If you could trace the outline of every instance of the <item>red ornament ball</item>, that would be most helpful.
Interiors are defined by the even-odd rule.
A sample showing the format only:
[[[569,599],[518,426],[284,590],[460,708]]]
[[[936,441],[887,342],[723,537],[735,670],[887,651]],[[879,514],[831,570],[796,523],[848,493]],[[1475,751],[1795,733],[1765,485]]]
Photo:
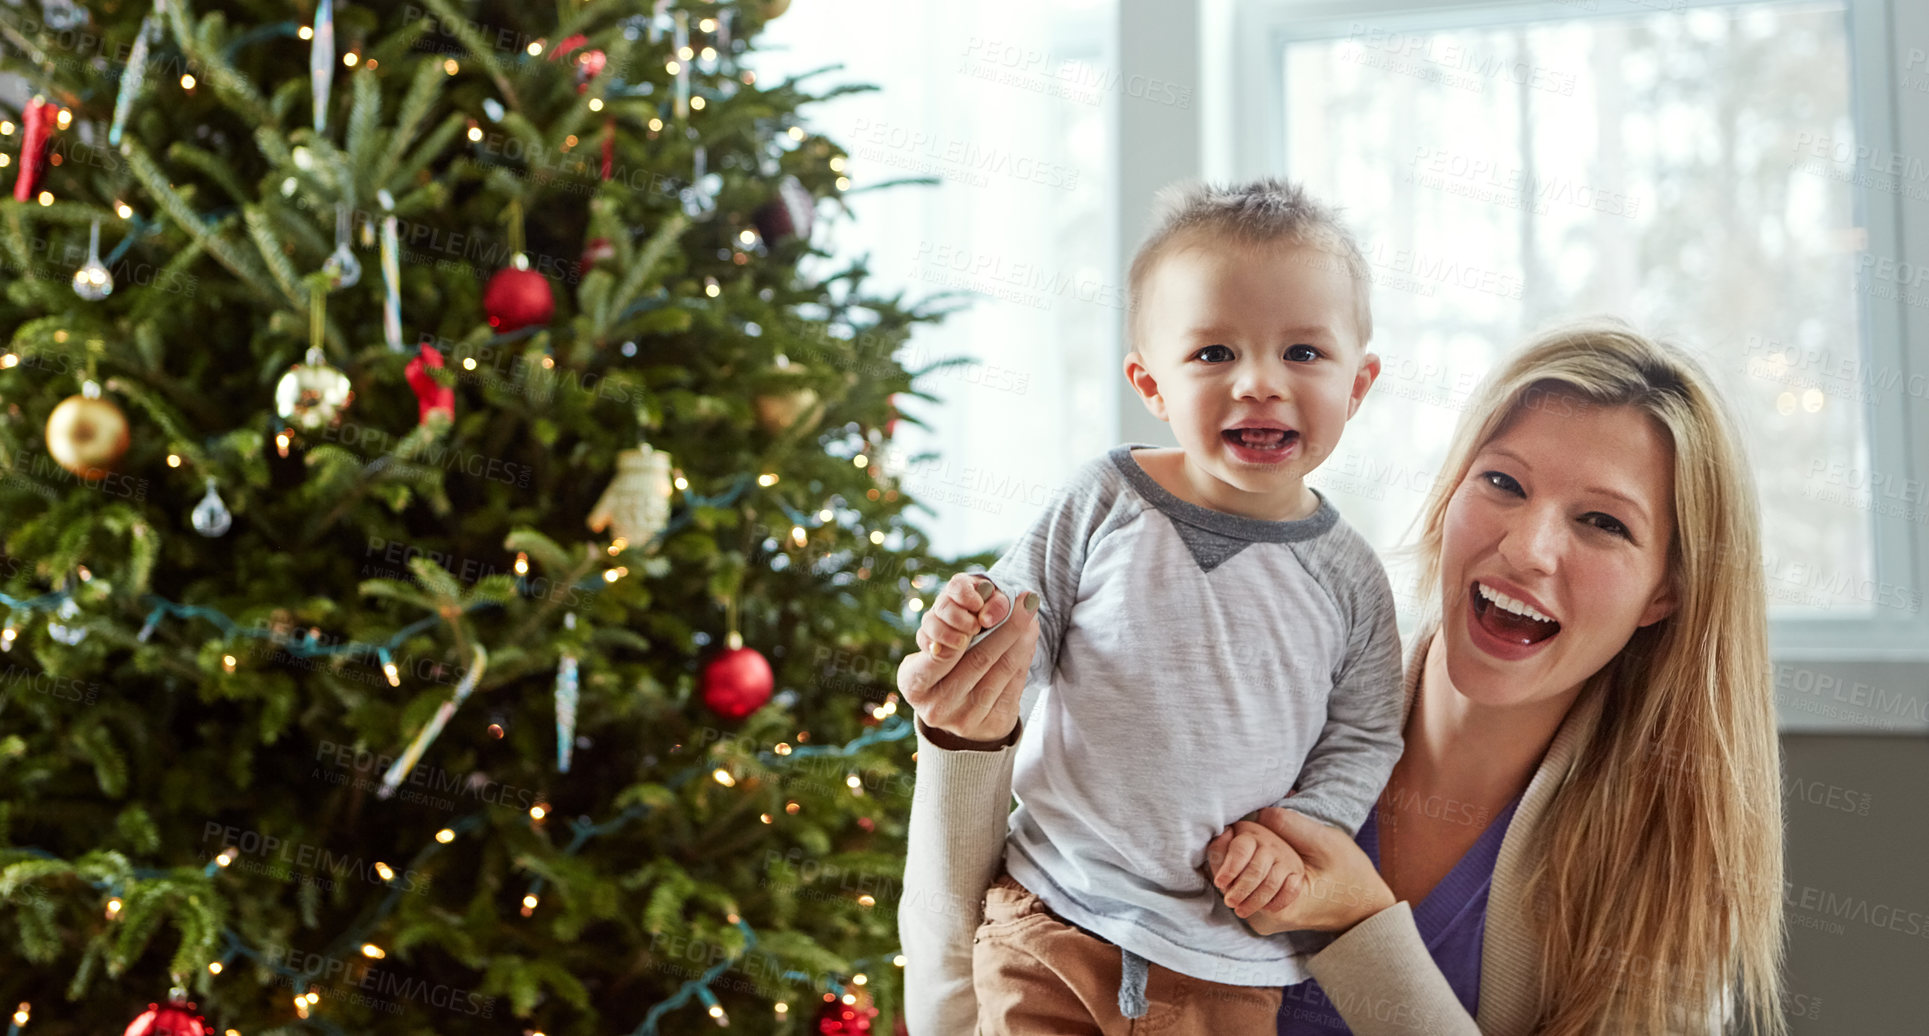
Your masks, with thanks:
[[[499,271],[491,277],[484,291],[483,304],[489,325],[500,332],[510,332],[526,327],[548,323],[554,313],[555,303],[549,283],[543,275],[534,271],[510,267]]]
[[[809,239],[814,215],[815,199],[795,176],[786,176],[778,184],[777,196],[756,211],[753,220],[764,241],[773,246],[793,237]]]
[[[701,691],[704,703],[713,712],[726,720],[735,721],[745,718],[767,703],[772,694],[774,679],[772,670],[767,660],[755,649],[739,647],[724,651],[706,665],[702,674]]]
[[[150,1004],[148,1009],[132,1021],[125,1030],[124,1036],[212,1036],[213,1031],[199,1014],[194,1013],[194,1003],[175,999],[167,1005]]]
[[[855,1004],[847,1004],[832,994],[824,994],[827,998],[823,1003],[815,1020],[813,1031],[821,1036],[852,1036],[856,1034],[870,1034],[873,1030],[873,1020],[880,1012],[872,1004],[868,994],[853,990]]]

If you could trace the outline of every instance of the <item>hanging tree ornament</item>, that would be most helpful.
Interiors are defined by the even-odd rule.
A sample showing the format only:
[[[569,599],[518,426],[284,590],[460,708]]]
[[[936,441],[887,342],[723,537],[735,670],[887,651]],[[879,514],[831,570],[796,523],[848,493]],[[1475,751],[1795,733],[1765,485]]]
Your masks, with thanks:
[[[337,56],[335,52],[332,0],[319,0],[312,32],[310,70],[313,99],[313,127],[317,134],[325,133],[331,85]]]
[[[303,363],[294,364],[280,379],[275,394],[277,413],[285,421],[302,431],[313,432],[329,427],[336,423],[354,396],[350,380],[343,372],[328,363],[324,352],[319,348],[310,348]]]
[[[133,105],[143,88],[149,51],[153,41],[159,41],[163,32],[164,0],[155,0],[153,13],[145,16],[131,48],[121,77],[108,136],[110,146],[119,147],[126,123]]]
[[[350,209],[346,203],[338,203],[337,208],[336,248],[323,264],[323,272],[327,274],[333,289],[351,287],[358,283],[361,272],[361,265],[354,255],[350,246]]]
[[[744,647],[742,635],[733,628],[726,639],[728,647],[705,666],[701,677],[701,696],[705,705],[720,718],[734,722],[749,716],[770,700],[774,684],[773,672],[766,658],[754,649]],[[731,609],[734,617],[734,601]]]
[[[15,201],[26,202],[32,200],[45,166],[47,143],[56,106],[49,104],[37,96],[31,99],[21,114],[22,130],[22,144],[14,190]]]
[[[385,338],[390,349],[399,352],[403,350],[400,313],[399,276],[399,248],[397,218],[394,212],[394,200],[389,191],[383,188],[376,195],[385,213],[382,223],[380,260],[385,290],[383,318]]]
[[[568,774],[571,766],[579,701],[578,660],[574,655],[566,651],[559,660],[554,693],[556,721],[558,772]],[[565,627],[571,630],[575,629],[576,619],[573,611],[565,616]]]
[[[192,511],[191,522],[196,531],[205,537],[217,538],[225,534],[231,528],[232,516],[217,492],[216,481],[212,476],[205,479],[206,492],[203,498]]]
[[[587,90],[588,82],[602,72],[607,64],[607,55],[602,49],[589,48],[576,55],[570,62],[574,69],[579,94]],[[567,57],[579,48],[584,48],[588,38],[580,33],[564,38],[549,54],[549,60],[556,60]]]
[[[168,1004],[150,1003],[148,1009],[134,1019],[126,1028],[123,1036],[212,1036],[214,1031],[197,1012],[196,1004],[189,1000],[185,988],[178,984],[170,992]]]
[[[300,431],[313,432],[332,426],[354,398],[351,382],[345,374],[328,363],[322,346],[325,326],[325,289],[311,283],[311,343],[304,363],[294,364],[278,382],[275,393],[276,408],[279,416]]]
[[[524,247],[520,200],[511,200],[507,217],[512,255],[511,266],[499,271],[491,277],[484,290],[483,303],[488,324],[500,333],[508,333],[526,327],[548,323],[554,313],[554,298],[547,278],[529,269]]]
[[[826,993],[811,1030],[814,1036],[866,1036],[873,1032],[873,1021],[880,1012],[872,1003],[871,997],[861,987],[848,992],[853,1002],[848,1004],[835,994]]]
[[[774,246],[793,237],[809,240],[815,213],[815,199],[796,177],[787,175],[779,181],[776,196],[757,210],[753,218],[757,229],[767,243]]]
[[[378,792],[378,798],[385,800],[391,796],[402,781],[414,768],[457,710],[474,690],[486,669],[488,658],[486,650],[479,644],[472,644],[472,664],[461,680],[451,698],[442,703],[435,714],[385,774]]]
[[[677,121],[687,121],[690,110],[691,80],[690,67],[691,63],[689,41],[688,13],[680,10],[673,12],[673,50],[675,58],[674,112]]]
[[[57,642],[72,647],[87,639],[88,630],[80,624],[67,625],[80,617],[81,609],[73,594],[74,580],[70,577],[62,583],[64,599],[55,612],[55,617],[48,620],[47,631],[49,636]]]
[[[73,290],[84,300],[92,302],[101,301],[111,295],[114,289],[114,282],[110,271],[100,260],[98,251],[100,228],[100,221],[97,217],[92,223],[90,231],[90,244],[87,262],[75,272],[72,281]]]
[[[781,435],[796,427],[799,434],[807,434],[823,419],[825,407],[817,392],[808,387],[798,387],[787,390],[775,391],[756,396],[753,401],[759,424],[770,435]],[[796,376],[806,370],[802,366],[790,363],[786,357],[779,355],[776,366]]]
[[[432,415],[438,412],[444,413],[451,423],[454,419],[454,386],[441,384],[430,372],[431,368],[442,369],[445,365],[439,350],[425,342],[421,344],[418,355],[405,366],[405,378],[418,398],[420,426],[429,424]]]
[[[49,453],[63,468],[84,479],[97,480],[106,476],[130,446],[129,426],[126,416],[116,404],[102,396],[99,384],[90,379],[83,384],[81,393],[67,398],[54,408],[46,424],[45,437]]]
[[[668,525],[672,487],[670,456],[646,443],[618,453],[616,474],[585,521],[589,529],[598,533],[611,528],[614,536],[630,547],[646,547]]]
[[[723,186],[721,176],[707,171],[707,148],[701,143],[696,143],[693,148],[693,174],[691,184],[680,191],[679,197],[686,215],[694,219],[706,218],[717,210],[716,200]],[[699,136],[694,128],[686,131],[693,141]]]
[[[65,32],[82,27],[88,20],[87,11],[69,0],[41,0],[42,18],[46,25],[57,32]]]

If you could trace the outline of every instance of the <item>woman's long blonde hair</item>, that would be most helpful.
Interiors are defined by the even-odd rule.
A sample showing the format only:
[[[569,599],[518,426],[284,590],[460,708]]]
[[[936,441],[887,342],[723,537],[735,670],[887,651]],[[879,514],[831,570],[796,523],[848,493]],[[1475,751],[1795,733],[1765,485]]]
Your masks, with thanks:
[[[1647,416],[1673,444],[1674,529],[1668,569],[1680,603],[1671,616],[1635,632],[1621,652],[1586,682],[1581,696],[1603,695],[1601,718],[1544,817],[1525,891],[1540,922],[1539,1036],[1715,1031],[1707,1008],[1719,1003],[1762,1033],[1786,1032],[1781,1010],[1783,827],[1779,748],[1770,676],[1757,495],[1732,421],[1695,361],[1619,322],[1603,318],[1540,333],[1483,384],[1461,422],[1420,521],[1421,600],[1436,600],[1446,509],[1480,449],[1507,428],[1535,393],[1552,389],[1604,407],[1626,407]]]

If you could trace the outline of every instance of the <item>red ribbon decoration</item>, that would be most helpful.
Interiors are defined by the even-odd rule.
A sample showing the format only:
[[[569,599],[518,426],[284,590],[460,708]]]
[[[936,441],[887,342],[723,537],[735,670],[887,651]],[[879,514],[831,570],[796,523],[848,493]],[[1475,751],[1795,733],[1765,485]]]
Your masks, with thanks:
[[[419,424],[427,424],[432,414],[440,409],[450,420],[454,420],[454,389],[436,381],[427,368],[440,368],[444,366],[442,355],[435,347],[423,343],[418,356],[405,366],[405,378],[418,397],[419,407]]]
[[[32,199],[44,168],[47,142],[51,132],[49,109],[54,108],[38,97],[29,102],[22,114],[23,142],[20,157],[20,166],[14,187],[14,196],[17,201],[26,202]]]

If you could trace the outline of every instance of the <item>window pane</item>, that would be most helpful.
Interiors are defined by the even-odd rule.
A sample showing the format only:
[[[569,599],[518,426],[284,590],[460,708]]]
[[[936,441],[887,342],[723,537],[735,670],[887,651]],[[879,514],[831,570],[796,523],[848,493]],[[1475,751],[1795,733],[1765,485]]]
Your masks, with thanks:
[[[1287,172],[1345,208],[1374,268],[1375,345],[1386,369],[1337,452],[1313,479],[1383,552],[1404,540],[1471,390],[1527,333],[1556,318],[1610,312],[1681,342],[1700,357],[1736,414],[1752,454],[1764,508],[1765,563],[1775,618],[1868,615],[1872,552],[1867,503],[1867,407],[1876,390],[1841,364],[1862,357],[1854,273],[1860,236],[1843,164],[1809,157],[1853,150],[1845,15],[1841,4],[1764,4],[1433,33],[1400,33],[1360,27],[1348,38],[1290,44],[1284,53]],[[1412,571],[1389,557],[1397,585]]]

